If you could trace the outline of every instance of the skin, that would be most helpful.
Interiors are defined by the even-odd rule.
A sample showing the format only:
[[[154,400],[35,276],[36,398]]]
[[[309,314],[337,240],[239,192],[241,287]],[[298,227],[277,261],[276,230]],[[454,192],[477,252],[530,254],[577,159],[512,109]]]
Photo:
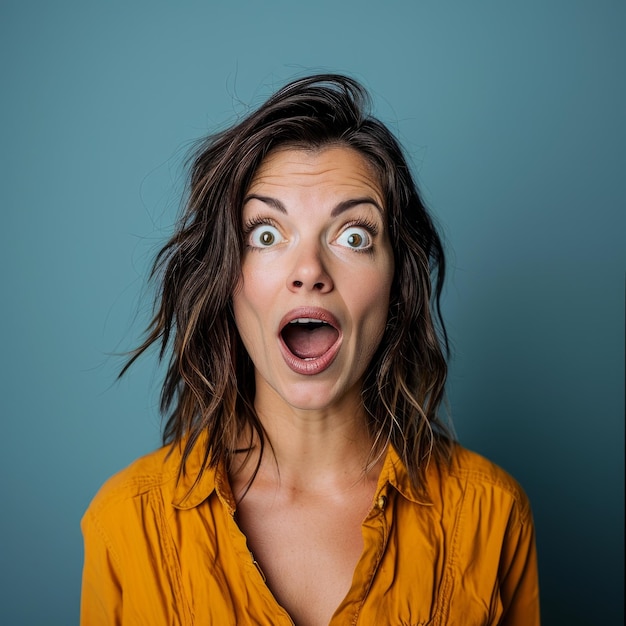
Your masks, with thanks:
[[[269,155],[258,170],[248,191],[242,217],[244,229],[250,231],[250,222],[264,221],[249,232],[242,265],[242,282],[233,299],[235,319],[242,340],[255,366],[256,376],[256,408],[263,414],[268,409],[302,415],[304,411],[322,415],[358,405],[362,377],[381,339],[386,321],[394,267],[393,255],[385,227],[382,194],[369,165],[359,153],[346,147],[331,147],[320,151],[282,150]],[[309,306],[326,309],[339,321],[342,336],[340,350],[330,367],[313,376],[303,376],[287,367],[278,342],[281,319],[292,310]],[[359,202],[336,214],[337,207],[354,200]],[[269,245],[264,242],[272,236],[274,241]]]
[[[361,523],[371,507],[381,462],[366,465],[371,445],[360,397],[364,373],[381,340],[385,328],[394,269],[393,255],[385,225],[383,193],[368,162],[354,149],[334,146],[318,150],[282,149],[269,154],[252,180],[243,208],[242,221],[248,244],[242,260],[242,279],[232,300],[235,320],[244,345],[254,363],[256,384],[255,407],[274,452],[263,455],[259,471],[248,490],[248,481],[257,460],[254,453],[230,474],[235,497],[245,494],[236,511],[238,521],[274,595],[299,626],[326,624],[347,592],[362,549]],[[331,361],[306,373],[290,366],[280,339],[281,323],[294,311],[304,308],[332,315],[339,328],[339,340]]]

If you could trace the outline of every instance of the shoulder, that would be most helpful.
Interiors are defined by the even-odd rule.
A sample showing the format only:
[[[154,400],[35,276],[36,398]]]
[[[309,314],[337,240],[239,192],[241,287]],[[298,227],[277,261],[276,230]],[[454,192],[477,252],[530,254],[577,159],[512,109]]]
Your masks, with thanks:
[[[139,499],[147,497],[151,492],[160,491],[165,487],[175,483],[179,466],[170,454],[170,446],[159,449],[136,460],[127,467],[114,475],[103,484],[91,502],[86,513],[86,517],[90,515],[103,515],[112,509],[116,509]]]
[[[458,444],[454,444],[449,473],[457,475],[467,477],[468,480],[487,483],[511,491],[512,494],[516,493],[520,488],[519,484],[508,472],[492,461],[485,457]]]
[[[483,510],[487,508],[516,516],[521,524],[529,522],[531,514],[529,501],[526,494],[520,484],[509,473],[493,462],[483,456],[455,443],[451,460],[448,466],[440,467],[439,474],[442,492],[454,491],[458,493],[466,503]]]

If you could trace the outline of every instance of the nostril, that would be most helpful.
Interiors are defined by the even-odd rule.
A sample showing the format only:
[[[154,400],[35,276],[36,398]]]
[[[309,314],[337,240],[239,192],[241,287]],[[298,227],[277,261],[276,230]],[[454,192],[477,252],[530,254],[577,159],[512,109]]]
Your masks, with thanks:
[[[319,290],[323,289],[324,285],[322,282],[317,282],[319,283],[315,283],[314,288],[315,289]]]
[[[297,280],[293,282],[293,284],[294,286],[300,288],[298,287],[302,287],[303,283],[301,281]]]

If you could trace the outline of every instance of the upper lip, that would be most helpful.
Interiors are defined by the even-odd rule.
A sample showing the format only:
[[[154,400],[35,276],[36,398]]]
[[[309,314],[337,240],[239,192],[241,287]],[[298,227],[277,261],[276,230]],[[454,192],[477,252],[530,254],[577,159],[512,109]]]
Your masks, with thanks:
[[[332,326],[338,331],[340,331],[340,325],[336,317],[329,310],[319,307],[306,306],[293,309],[283,316],[280,322],[279,329],[279,333],[291,322],[295,320],[305,318],[305,319],[318,320]]]

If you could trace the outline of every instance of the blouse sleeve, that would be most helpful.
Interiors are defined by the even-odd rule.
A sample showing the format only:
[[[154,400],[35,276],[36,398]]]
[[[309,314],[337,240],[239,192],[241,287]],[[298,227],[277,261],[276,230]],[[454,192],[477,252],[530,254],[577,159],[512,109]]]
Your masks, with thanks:
[[[80,618],[80,626],[110,626],[122,624],[122,590],[119,572],[119,565],[116,556],[109,546],[96,518],[89,509],[81,521],[84,544],[84,561],[82,581]]]
[[[520,503],[519,515],[513,515],[509,521],[504,545],[502,549],[500,565],[500,597],[503,607],[503,613],[500,622],[500,626],[540,626],[538,573],[534,526],[529,501],[525,499]]]

